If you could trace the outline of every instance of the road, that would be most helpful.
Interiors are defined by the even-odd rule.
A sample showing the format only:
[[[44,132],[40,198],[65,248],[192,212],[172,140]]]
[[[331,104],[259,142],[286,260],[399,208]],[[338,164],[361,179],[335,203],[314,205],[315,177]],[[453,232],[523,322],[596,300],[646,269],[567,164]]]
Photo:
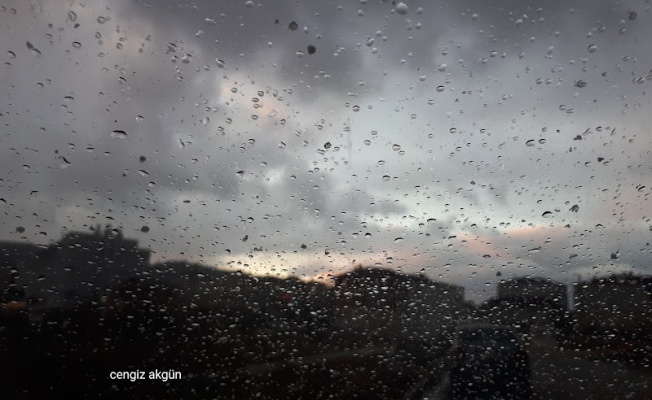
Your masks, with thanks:
[[[618,364],[601,362],[575,356],[572,352],[563,352],[553,346],[534,343],[529,346],[533,399],[544,400],[591,399],[595,400],[610,399],[648,400],[652,398],[652,370],[634,370]],[[450,389],[450,380],[447,374],[438,385],[423,396],[423,400],[448,400],[453,398]]]

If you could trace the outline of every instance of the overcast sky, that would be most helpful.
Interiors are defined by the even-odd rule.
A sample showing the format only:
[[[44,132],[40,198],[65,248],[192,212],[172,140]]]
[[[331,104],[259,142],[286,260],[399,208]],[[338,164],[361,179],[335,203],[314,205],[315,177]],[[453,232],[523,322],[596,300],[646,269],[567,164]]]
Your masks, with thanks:
[[[0,240],[27,241],[45,244],[58,240],[63,232],[109,223],[154,251],[153,261],[181,258],[254,272],[311,277],[340,272],[360,263],[425,273],[432,278],[465,285],[469,299],[490,297],[499,278],[536,274],[566,282],[614,271],[652,272],[652,151],[650,86],[652,82],[652,15],[648,1],[404,1],[194,1],[13,1],[4,2],[0,12],[0,175]]]

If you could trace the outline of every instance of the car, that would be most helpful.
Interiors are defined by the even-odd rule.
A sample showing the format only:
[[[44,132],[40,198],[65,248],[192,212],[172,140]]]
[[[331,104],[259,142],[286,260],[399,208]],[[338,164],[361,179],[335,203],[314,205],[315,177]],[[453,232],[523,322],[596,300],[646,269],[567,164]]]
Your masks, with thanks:
[[[473,323],[459,326],[454,340],[453,355],[453,365],[450,371],[451,390],[454,398],[494,398],[525,399],[531,396],[529,357],[517,333],[511,327],[484,323]]]

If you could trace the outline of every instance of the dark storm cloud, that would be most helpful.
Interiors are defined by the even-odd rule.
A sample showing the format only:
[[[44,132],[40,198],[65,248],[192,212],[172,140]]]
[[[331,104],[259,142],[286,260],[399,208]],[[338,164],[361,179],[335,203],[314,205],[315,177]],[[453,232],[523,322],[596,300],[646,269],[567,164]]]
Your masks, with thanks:
[[[314,255],[332,247],[338,263],[369,254],[412,272],[431,266],[435,278],[448,268],[447,278],[482,289],[504,263],[509,271],[555,276],[614,262],[609,255],[620,248],[619,263],[639,270],[649,263],[649,251],[642,239],[649,228],[650,143],[645,131],[650,56],[640,42],[649,36],[648,14],[642,3],[513,1],[409,2],[407,15],[396,13],[390,1],[344,2],[135,2],[72,4],[60,2],[11,2],[0,15],[1,31],[11,53],[2,54],[0,113],[2,126],[0,196],[6,200],[1,238],[57,239],[58,232],[102,221],[123,227],[165,256],[187,255],[212,264],[229,249],[233,260],[253,254],[255,260],[304,253],[302,274],[327,267]],[[519,234],[509,228],[540,224],[544,211],[552,211],[554,229]],[[448,238],[473,231],[479,241]],[[627,19],[630,8],[639,12],[636,20]],[[150,233],[139,232],[141,225],[151,225]],[[17,225],[27,227],[25,234],[16,234]],[[77,28],[67,12],[75,11]],[[567,211],[578,203],[579,212]]]

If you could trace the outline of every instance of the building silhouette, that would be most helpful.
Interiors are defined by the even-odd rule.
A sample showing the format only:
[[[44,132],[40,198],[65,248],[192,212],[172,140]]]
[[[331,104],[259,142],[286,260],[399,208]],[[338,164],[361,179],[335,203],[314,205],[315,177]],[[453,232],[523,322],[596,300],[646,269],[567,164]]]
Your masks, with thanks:
[[[462,318],[466,307],[463,287],[441,282],[435,282],[422,275],[408,275],[387,269],[358,267],[358,268],[335,277],[333,314],[336,325],[353,329],[361,329],[376,330],[390,336],[407,338],[414,337],[425,339],[445,334],[445,330],[453,327],[455,320]]]
[[[9,242],[0,242],[0,270],[1,286],[0,292],[5,297],[16,297],[16,293],[22,293],[28,304],[32,314],[37,316],[50,309],[72,309],[82,304],[94,302],[95,307],[105,298],[108,290],[137,273],[149,264],[150,250],[138,248],[138,241],[124,238],[121,230],[106,226],[104,230],[98,225],[94,228],[94,232],[68,232],[56,243],[46,246]]]
[[[629,274],[618,274],[603,278],[595,278],[588,281],[574,283],[575,318],[576,330],[581,333],[592,334],[611,334],[652,337],[652,276],[637,276]]]

